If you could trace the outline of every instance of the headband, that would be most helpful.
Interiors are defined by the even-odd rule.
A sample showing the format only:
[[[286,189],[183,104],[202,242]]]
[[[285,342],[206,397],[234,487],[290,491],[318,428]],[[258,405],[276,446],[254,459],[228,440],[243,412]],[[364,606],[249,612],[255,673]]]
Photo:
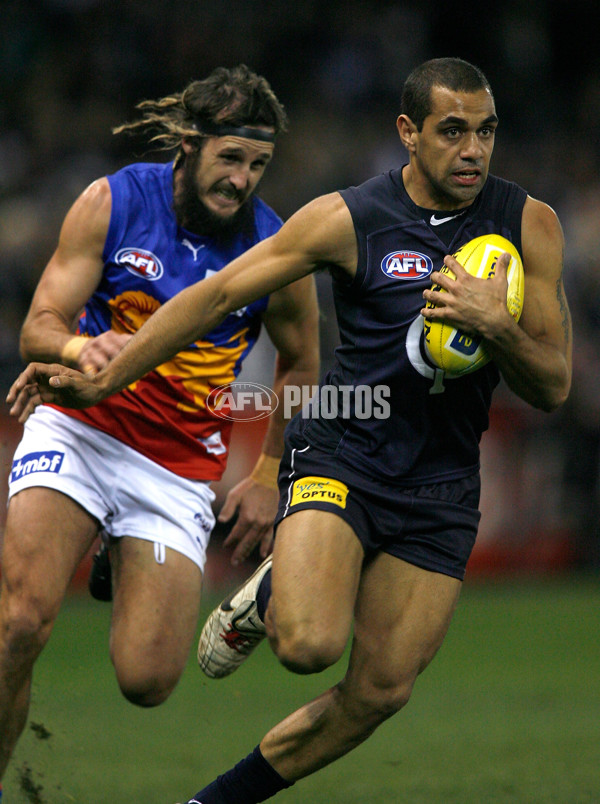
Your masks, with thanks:
[[[257,129],[243,126],[240,127],[226,124],[220,124],[207,121],[199,122],[194,126],[201,132],[213,136],[225,136],[230,135],[267,142],[274,142],[275,138],[275,134],[261,129]]]

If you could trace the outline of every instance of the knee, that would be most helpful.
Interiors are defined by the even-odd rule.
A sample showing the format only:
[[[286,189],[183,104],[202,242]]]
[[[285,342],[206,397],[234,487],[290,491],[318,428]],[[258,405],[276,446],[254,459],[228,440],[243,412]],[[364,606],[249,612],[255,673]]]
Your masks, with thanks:
[[[371,682],[367,681],[357,690],[349,689],[343,681],[340,687],[341,691],[346,700],[345,706],[349,713],[363,725],[365,729],[369,732],[401,710],[408,702],[411,696],[413,685],[413,681],[393,682]]]
[[[271,646],[282,665],[292,672],[299,674],[308,674],[321,672],[338,661],[342,655],[347,640],[325,632],[321,632],[316,628],[306,626],[283,632],[277,632],[277,636],[271,639]]]
[[[122,694],[130,703],[143,708],[150,708],[158,706],[166,701],[176,686],[178,679],[162,673],[150,673],[125,671],[117,669],[117,680]]]
[[[4,644],[13,658],[28,661],[33,661],[41,651],[48,640],[56,614],[55,608],[47,604],[41,599],[33,595],[13,595],[3,588],[0,610],[0,636]]]
[[[412,684],[404,684],[391,686],[383,689],[377,689],[374,695],[369,701],[369,705],[376,717],[381,723],[397,713],[406,706],[410,699],[412,691]]]
[[[146,708],[156,707],[166,701],[178,683],[183,667],[176,662],[169,660],[168,654],[163,651],[148,649],[148,646],[135,645],[131,641],[124,643],[115,639],[113,634],[111,639],[110,654],[118,685],[124,697],[135,705]]]

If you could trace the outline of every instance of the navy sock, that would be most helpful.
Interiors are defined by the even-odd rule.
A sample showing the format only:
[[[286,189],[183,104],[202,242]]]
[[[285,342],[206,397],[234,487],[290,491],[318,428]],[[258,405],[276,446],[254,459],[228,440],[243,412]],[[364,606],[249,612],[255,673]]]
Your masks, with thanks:
[[[258,615],[263,623],[264,623],[265,614],[271,594],[271,569],[269,569],[262,580],[257,591],[257,596],[256,598]]]
[[[193,796],[186,804],[256,804],[270,798],[283,789],[290,787],[292,783],[283,779],[265,759],[257,746],[254,751],[232,768]]]

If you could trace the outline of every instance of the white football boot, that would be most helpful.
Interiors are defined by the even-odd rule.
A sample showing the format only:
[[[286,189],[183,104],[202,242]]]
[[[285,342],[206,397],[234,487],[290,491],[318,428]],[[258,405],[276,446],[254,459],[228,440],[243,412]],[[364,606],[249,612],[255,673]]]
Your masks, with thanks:
[[[256,597],[261,581],[272,566],[272,555],[265,559],[251,576],[229,597],[224,600],[209,616],[202,630],[198,645],[197,657],[200,666],[204,673],[211,678],[222,678],[232,674],[266,636],[266,629],[258,614]]]

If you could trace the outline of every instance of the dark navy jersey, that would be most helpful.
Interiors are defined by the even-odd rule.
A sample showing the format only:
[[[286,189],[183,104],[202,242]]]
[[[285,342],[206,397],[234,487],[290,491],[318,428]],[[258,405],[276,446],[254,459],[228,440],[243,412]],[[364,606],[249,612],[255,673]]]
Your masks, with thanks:
[[[400,168],[340,192],[352,215],[358,243],[358,266],[354,281],[332,280],[341,344],[335,352],[335,365],[324,379],[319,395],[320,407],[314,405],[297,415],[287,430],[293,444],[299,437],[366,475],[380,477],[383,483],[407,487],[468,476],[479,469],[479,441],[487,426],[492,393],[500,378],[493,362],[463,377],[453,377],[432,366],[425,355],[423,345],[422,290],[431,286],[431,272],[442,267],[444,257],[477,236],[494,233],[506,237],[521,251],[521,221],[526,192],[515,184],[490,175],[474,203],[461,212],[426,211],[415,205],[406,193]],[[337,396],[337,412],[331,407]],[[378,403],[385,398],[388,408]]]

